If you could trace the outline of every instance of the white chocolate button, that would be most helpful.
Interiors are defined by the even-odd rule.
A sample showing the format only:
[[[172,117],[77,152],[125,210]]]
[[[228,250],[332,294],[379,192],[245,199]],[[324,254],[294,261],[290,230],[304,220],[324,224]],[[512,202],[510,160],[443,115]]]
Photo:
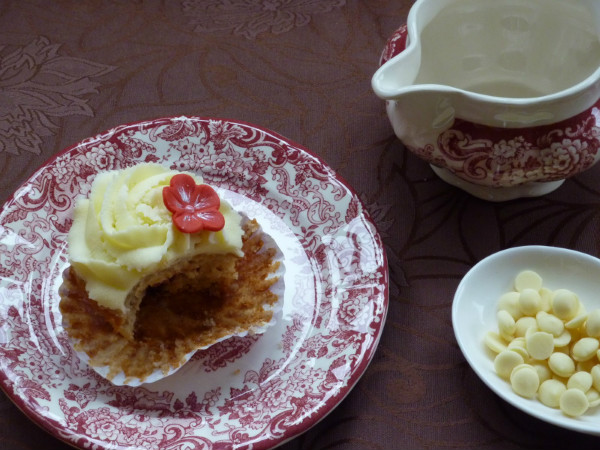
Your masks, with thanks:
[[[536,315],[536,319],[538,327],[542,331],[550,333],[555,337],[559,336],[563,333],[565,326],[562,320],[555,316],[544,311],[539,311]]]
[[[600,364],[594,366],[590,372],[592,377],[593,384],[592,384],[595,389],[599,391],[600,391]]]
[[[515,289],[520,292],[526,289],[533,289],[537,291],[541,289],[543,282],[541,276],[537,273],[531,270],[524,270],[517,275],[515,279]]]
[[[585,394],[581,390],[577,389],[567,389],[560,397],[559,405],[561,410],[566,414],[570,416],[577,417],[585,413],[589,406],[589,402]]]
[[[526,368],[533,368],[533,366],[529,364],[525,363],[515,366],[515,367],[511,373],[511,376],[519,370]]]
[[[510,376],[511,385],[515,393],[526,398],[532,398],[535,396],[540,384],[539,377],[536,370],[531,366],[527,364],[521,364],[514,368]]]
[[[595,309],[588,314],[586,325],[586,331],[588,336],[593,337],[600,337],[600,309]]]
[[[570,332],[569,331],[565,329],[562,334],[554,339],[554,344],[556,348],[563,347],[564,347],[570,343],[572,337]]]
[[[516,330],[516,323],[513,317],[508,311],[504,310],[499,310],[497,313],[497,317],[499,333],[506,340],[510,341],[514,335]]]
[[[519,298],[519,305],[523,314],[530,316],[535,316],[538,311],[540,311],[541,303],[541,297],[537,289],[526,288],[521,291]]]
[[[504,350],[497,354],[494,360],[494,367],[497,374],[503,378],[509,378],[513,369],[519,365],[524,363],[523,357],[518,353],[511,350]]]
[[[555,352],[549,357],[548,364],[551,371],[557,375],[563,377],[570,377],[575,371],[575,364],[573,360],[567,355],[563,353],[559,352]]]
[[[542,287],[539,292],[540,294],[541,299],[540,310],[546,312],[550,311],[551,309],[551,301],[553,293],[550,289]]]
[[[586,392],[586,396],[588,399],[589,405],[590,407],[594,407],[600,405],[600,394],[596,389],[592,388],[591,388]]]
[[[537,360],[545,360],[550,357],[554,350],[554,338],[552,334],[542,331],[538,331],[529,334],[526,338],[527,350],[531,357]]]
[[[540,331],[537,326],[537,322],[536,321],[535,325],[532,325],[527,328],[524,336],[527,341],[527,339],[528,337],[535,333]],[[532,317],[527,317],[529,319]],[[521,319],[524,319],[525,317],[524,318]]]
[[[523,358],[525,360],[529,359],[530,356],[526,348],[526,341],[524,337],[518,337],[511,340],[508,344],[507,348],[512,351],[519,353]]]
[[[507,349],[507,344],[498,333],[490,331],[486,333],[484,338],[484,342],[487,347],[495,353],[499,353],[502,351]]]
[[[585,323],[588,316],[587,313],[582,313],[584,314],[579,314],[572,319],[568,321],[564,324],[567,329],[574,330],[578,328],[584,324]]]
[[[498,302],[498,310],[504,310],[508,312],[514,319],[514,320],[518,320],[522,315],[519,303],[519,299],[520,295],[518,292],[508,292],[501,296]]]
[[[516,322],[515,336],[520,337],[524,337],[529,329],[533,327],[537,330],[537,320],[533,317],[524,316],[519,318]]]
[[[567,389],[578,389],[585,393],[592,387],[592,375],[588,372],[583,371],[579,371],[570,376],[567,385]]]
[[[552,310],[557,317],[563,320],[569,320],[575,317],[579,309],[579,301],[576,295],[571,291],[567,289],[559,289],[554,292],[552,299]]]
[[[573,359],[577,361],[586,361],[591,359],[595,357],[600,345],[600,343],[597,338],[585,337],[576,342],[571,350]]]
[[[518,347],[526,348],[526,341],[525,337],[514,337],[509,343],[508,341],[508,346],[509,348]]]
[[[549,379],[542,382],[539,388],[538,393],[538,397],[541,402],[547,406],[554,408],[558,408],[560,404],[560,398],[562,394],[566,391],[566,386],[561,382],[557,380],[553,379]]]
[[[540,380],[540,384],[547,380],[552,378],[552,373],[545,362],[537,362],[532,364],[532,365],[538,374]]]

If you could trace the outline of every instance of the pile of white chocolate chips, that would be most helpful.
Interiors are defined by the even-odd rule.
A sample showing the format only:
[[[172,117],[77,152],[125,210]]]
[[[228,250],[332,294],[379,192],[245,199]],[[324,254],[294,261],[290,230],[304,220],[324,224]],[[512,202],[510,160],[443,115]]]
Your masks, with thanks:
[[[485,345],[495,353],[494,367],[497,374],[509,382],[516,394],[528,398],[536,398],[547,406],[560,409],[564,414],[574,417],[582,415],[590,408],[600,405],[600,308],[587,313],[577,294],[567,289],[551,290],[543,286],[543,281],[539,273],[526,269],[517,275],[514,282],[514,290],[503,294],[499,299],[497,312],[498,332],[490,331],[485,335]]]

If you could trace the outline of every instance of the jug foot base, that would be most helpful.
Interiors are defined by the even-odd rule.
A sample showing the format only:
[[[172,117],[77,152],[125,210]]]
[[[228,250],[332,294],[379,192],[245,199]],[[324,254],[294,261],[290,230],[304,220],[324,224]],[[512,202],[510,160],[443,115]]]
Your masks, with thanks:
[[[449,170],[431,165],[431,167],[438,177],[449,184],[459,188],[476,197],[484,200],[498,202],[506,201],[524,197],[535,197],[545,195],[555,190],[563,184],[565,180],[561,180],[546,182],[531,182],[509,187],[494,187],[484,186],[472,183],[458,177],[451,172]]]

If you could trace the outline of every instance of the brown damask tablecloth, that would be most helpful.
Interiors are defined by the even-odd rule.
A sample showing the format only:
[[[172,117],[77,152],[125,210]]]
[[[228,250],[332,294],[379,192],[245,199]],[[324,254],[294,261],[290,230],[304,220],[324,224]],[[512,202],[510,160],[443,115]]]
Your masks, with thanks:
[[[252,123],[279,133],[316,153],[355,189],[373,218],[387,250],[390,280],[388,317],[378,349],[364,375],[343,402],[317,425],[280,447],[286,449],[342,449],[473,448],[482,449],[591,448],[600,444],[600,438],[578,434],[543,423],[510,406],[489,390],[468,366],[457,345],[451,323],[451,300],[461,278],[478,260],[507,247],[534,244],[561,246],[599,255],[600,195],[600,165],[566,182],[560,189],[544,197],[493,203],[478,200],[440,181],[426,164],[406,151],[395,137],[385,115],[384,104],[371,92],[370,81],[387,38],[406,20],[411,0],[151,0],[147,1],[89,0],[3,0],[0,4],[0,199],[3,203],[42,164],[64,148],[116,125],[161,117],[186,115],[223,118]],[[0,392],[0,449],[56,449],[72,448],[32,423]]]

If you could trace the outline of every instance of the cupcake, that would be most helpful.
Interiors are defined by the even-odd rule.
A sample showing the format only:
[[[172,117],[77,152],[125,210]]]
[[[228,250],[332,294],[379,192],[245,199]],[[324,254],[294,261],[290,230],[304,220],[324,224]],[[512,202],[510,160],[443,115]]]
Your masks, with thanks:
[[[59,293],[63,324],[76,349],[96,371],[117,384],[137,384],[156,380],[173,372],[183,365],[197,349],[205,348],[230,337],[263,332],[274,319],[274,313],[282,297],[274,287],[282,270],[281,255],[274,241],[264,233],[258,223],[237,212],[196,174],[173,171],[156,164],[145,163],[127,169],[99,173],[92,184],[89,198],[78,198],[68,239],[69,266],[65,269]]]

